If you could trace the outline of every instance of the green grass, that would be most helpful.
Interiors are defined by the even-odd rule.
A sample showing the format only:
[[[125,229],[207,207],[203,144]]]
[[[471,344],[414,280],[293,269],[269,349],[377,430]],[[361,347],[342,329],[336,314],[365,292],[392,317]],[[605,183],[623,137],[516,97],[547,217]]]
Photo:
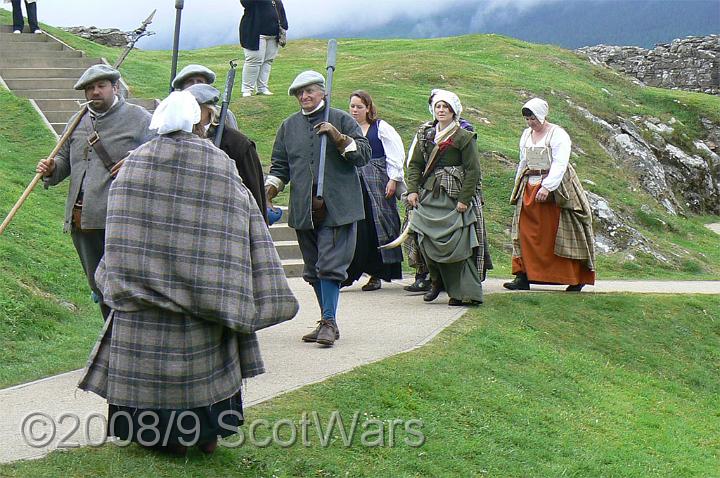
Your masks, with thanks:
[[[512,210],[508,199],[514,175],[514,165],[495,159],[501,155],[517,162],[517,140],[524,125],[518,110],[528,95],[540,95],[551,101],[551,118],[566,127],[574,141],[584,152],[575,159],[580,176],[596,182],[591,190],[607,198],[612,208],[636,222],[631,224],[653,241],[668,263],[643,254],[630,261],[623,253],[598,256],[598,278],[714,279],[720,276],[720,249],[717,236],[702,225],[720,220],[717,216],[670,217],[623,171],[616,168],[594,139],[598,132],[567,105],[565,96],[608,120],[645,113],[666,120],[673,116],[681,121],[676,126],[676,134],[696,137],[702,129],[698,119],[703,115],[720,124],[720,99],[709,95],[639,87],[608,70],[594,67],[571,52],[547,45],[536,45],[497,35],[479,35],[429,40],[340,40],[333,104],[344,109],[349,94],[358,87],[368,90],[378,101],[381,116],[395,126],[408,145],[417,125],[429,118],[426,99],[431,88],[443,86],[457,91],[465,108],[463,115],[476,124],[483,165],[486,222],[496,278],[510,275],[509,232]],[[89,300],[89,291],[69,236],[61,234],[63,209],[67,183],[50,190],[33,192],[0,241],[0,387],[82,366],[100,327],[98,310]],[[275,62],[271,79],[272,97],[235,98],[231,105],[245,133],[257,143],[261,158],[267,167],[276,129],[283,119],[298,109],[295,99],[283,94],[297,72],[310,68],[321,70],[325,60],[325,41],[292,41]],[[52,150],[53,140],[26,101],[0,90],[0,212],[4,217],[33,177],[35,164]],[[120,69],[136,97],[164,97],[169,83],[170,54],[166,51],[133,51]],[[180,67],[192,62],[205,64],[218,73],[218,84],[222,89],[228,61],[242,54],[237,44],[180,53]],[[102,56],[113,62],[122,49],[101,46],[45,25],[47,31],[92,56]],[[0,11],[0,22],[10,22],[8,11]],[[642,205],[650,205],[649,212],[641,212]]]
[[[0,386],[5,386],[76,368],[83,364],[103,321],[96,306],[89,301],[90,290],[69,237],[61,233],[67,184],[46,191],[39,185],[0,238],[0,364]],[[0,201],[3,218],[33,177],[36,163],[51,151],[54,145],[54,137],[39,124],[36,114],[27,101],[15,97],[6,91],[0,90]]]
[[[358,410],[360,432],[377,428],[361,428],[367,420],[420,419],[426,442],[420,447],[407,446],[402,439],[416,440],[398,428],[395,447],[362,447],[359,432],[349,448],[344,446],[337,429],[330,448],[321,448],[316,430],[309,428],[309,448],[298,444],[286,449],[273,444],[265,449],[247,445],[237,449],[221,449],[210,459],[193,451],[186,461],[162,457],[134,446],[122,449],[113,445],[53,454],[44,459],[0,467],[0,475],[11,477],[73,477],[128,476],[207,477],[219,476],[276,477],[469,477],[720,477],[720,298],[709,296],[568,295],[561,293],[489,295],[485,305],[467,314],[423,348],[364,367],[277,398],[247,411],[247,421],[262,418],[273,424],[284,418],[298,423],[304,412],[317,411],[324,420],[337,409],[348,422]]]

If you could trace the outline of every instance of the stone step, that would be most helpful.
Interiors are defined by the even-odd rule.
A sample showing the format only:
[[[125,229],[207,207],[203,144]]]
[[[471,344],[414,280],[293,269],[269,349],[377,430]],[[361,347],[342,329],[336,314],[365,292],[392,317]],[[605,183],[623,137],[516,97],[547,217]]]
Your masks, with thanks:
[[[42,34],[27,34],[29,35],[22,34],[18,35],[11,32],[0,32],[0,42],[5,44],[10,43],[25,43],[48,42],[50,37]]]
[[[84,70],[93,65],[102,63],[101,59],[83,58],[61,58],[53,56],[45,58],[23,58],[21,62],[16,59],[3,58],[0,52],[0,68],[16,68],[21,65],[24,68],[75,68]],[[67,50],[58,53],[57,55],[69,53],[78,53]]]
[[[10,49],[4,49],[0,50],[0,61],[11,59],[9,60],[22,61],[25,66],[25,60],[38,59],[51,59],[74,58],[82,58],[82,52],[74,50],[63,50],[60,48],[53,50],[42,50],[32,51],[22,50],[16,47]],[[51,45],[63,46],[59,44],[53,44],[47,43]],[[34,45],[29,46],[34,47]]]
[[[67,123],[69,120],[78,110],[68,111],[50,111],[41,109],[48,122],[53,123]]]
[[[304,268],[304,264],[302,260],[287,259],[281,261],[287,277],[302,277],[303,270]]]
[[[76,99],[34,99],[40,109],[43,111],[78,111],[81,107]]]
[[[290,228],[287,224],[277,223],[270,226],[269,229],[273,241],[296,241],[297,239],[294,229]]]
[[[299,245],[297,241],[274,241],[275,246],[281,259],[303,259],[300,251]]]
[[[65,49],[63,44],[56,42],[44,41],[46,42],[15,42],[10,46],[3,48],[3,54],[7,50],[14,52],[21,53],[31,57],[40,52],[44,53],[61,51]]]
[[[50,78],[41,78],[39,79],[5,79],[8,88],[14,91],[45,89],[73,89],[78,79]]]
[[[83,91],[81,91],[70,89],[35,89],[33,90],[15,90],[14,93],[18,96],[34,99],[79,99],[85,102],[85,96]]]
[[[66,122],[61,122],[63,123],[50,123],[50,124],[53,129],[58,135],[62,135],[63,132],[67,124]]]
[[[85,72],[86,68],[25,68],[12,68],[0,66],[0,75],[4,80],[15,79],[25,79],[56,78],[71,79],[76,80]]]
[[[4,24],[0,26],[0,33],[12,33],[13,31],[12,25]],[[23,29],[23,33],[32,33],[27,24],[26,24]]]

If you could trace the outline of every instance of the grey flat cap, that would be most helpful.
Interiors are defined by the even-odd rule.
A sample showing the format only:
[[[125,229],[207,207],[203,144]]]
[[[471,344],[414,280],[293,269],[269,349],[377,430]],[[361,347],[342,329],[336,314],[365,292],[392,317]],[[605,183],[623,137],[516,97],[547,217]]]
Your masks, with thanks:
[[[309,70],[301,73],[296,77],[290,86],[287,93],[291,96],[295,96],[296,91],[305,87],[309,85],[315,84],[319,84],[324,90],[325,86],[325,80],[323,76],[319,73],[313,70]]]
[[[189,87],[184,90],[192,94],[195,98],[199,104],[215,104],[218,102],[220,95],[219,91],[215,88],[209,85],[205,84],[196,84]]]
[[[182,85],[190,76],[200,75],[206,77],[208,84],[214,83],[216,78],[216,74],[208,68],[201,65],[191,64],[185,67],[177,74],[172,83],[173,88],[177,90],[182,89]]]
[[[113,82],[118,80],[121,75],[116,69],[104,64],[98,64],[90,67],[84,72],[74,86],[74,89],[79,90],[83,90],[92,83],[97,81],[106,79]]]

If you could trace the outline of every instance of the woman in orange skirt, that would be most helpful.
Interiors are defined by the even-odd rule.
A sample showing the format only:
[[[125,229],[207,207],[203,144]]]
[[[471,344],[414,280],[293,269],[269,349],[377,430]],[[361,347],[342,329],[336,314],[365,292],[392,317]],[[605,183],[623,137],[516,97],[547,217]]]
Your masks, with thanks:
[[[511,290],[529,290],[530,283],[543,284],[568,284],[567,291],[579,291],[587,284],[595,284],[594,254],[591,211],[584,191],[573,168],[569,163],[571,141],[567,133],[560,127],[547,121],[548,105],[543,99],[535,98],[523,105],[522,112],[528,126],[520,139],[520,160],[511,201],[515,206],[512,231],[513,247],[512,272],[516,277],[512,282],[505,283],[504,287]]]

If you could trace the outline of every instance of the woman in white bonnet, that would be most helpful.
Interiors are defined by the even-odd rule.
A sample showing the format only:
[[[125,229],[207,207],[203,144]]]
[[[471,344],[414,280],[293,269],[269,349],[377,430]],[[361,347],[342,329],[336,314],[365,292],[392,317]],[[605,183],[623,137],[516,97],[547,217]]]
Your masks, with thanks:
[[[524,105],[521,111],[527,125],[520,139],[520,158],[511,203],[516,206],[513,219],[512,234],[513,246],[512,273],[517,277],[511,282],[504,283],[504,287],[511,290],[528,290],[531,283],[568,285],[567,291],[579,291],[587,284],[595,284],[592,216],[585,193],[569,160],[571,149],[571,140],[565,130],[547,120],[549,107],[547,102],[539,98],[533,98]]]
[[[431,289],[423,297],[428,302],[436,299],[441,290],[446,290],[450,298],[448,305],[455,306],[479,304],[483,299],[482,282],[491,263],[487,252],[482,207],[481,172],[475,133],[462,129],[458,120],[463,108],[459,99],[453,92],[442,90],[433,95],[432,105],[435,121],[420,128],[417,134],[417,145],[414,150],[407,170],[408,202],[414,209],[409,228],[416,236],[416,242],[431,275]]]

